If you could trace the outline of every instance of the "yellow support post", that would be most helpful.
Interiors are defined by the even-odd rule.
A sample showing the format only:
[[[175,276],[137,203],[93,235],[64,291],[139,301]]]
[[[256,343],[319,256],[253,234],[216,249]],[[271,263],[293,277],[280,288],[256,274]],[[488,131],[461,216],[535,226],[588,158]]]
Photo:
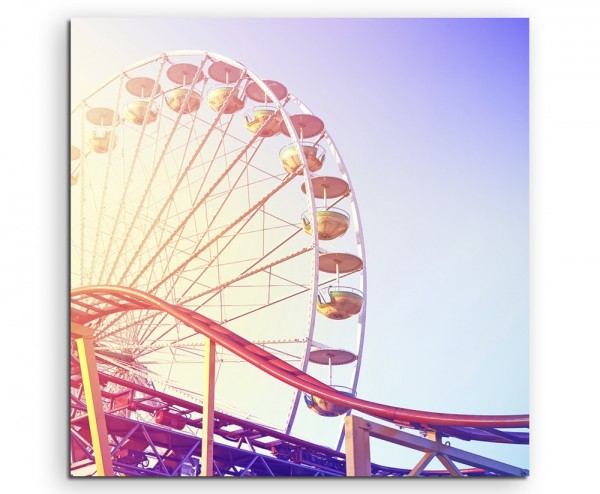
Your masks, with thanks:
[[[205,345],[204,384],[204,393],[202,421],[202,444],[201,467],[201,476],[206,477],[213,477],[213,471],[214,428],[214,412],[215,390],[215,364],[216,344],[207,337]]]
[[[346,459],[346,476],[356,476],[371,477],[370,447],[370,423],[359,417],[352,415],[345,416],[345,437]]]
[[[88,417],[97,472],[97,476],[114,476],[114,473],[108,440],[108,434],[102,402],[100,387],[93,344],[93,330],[80,324],[72,323],[71,330],[71,335],[75,339],[78,351]]]

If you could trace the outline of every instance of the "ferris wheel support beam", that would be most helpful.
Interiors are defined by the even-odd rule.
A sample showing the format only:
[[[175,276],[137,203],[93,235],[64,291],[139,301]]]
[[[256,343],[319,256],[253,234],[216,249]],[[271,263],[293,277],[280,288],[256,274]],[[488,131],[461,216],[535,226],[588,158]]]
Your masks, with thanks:
[[[312,246],[300,249],[300,250],[289,255],[261,266],[255,269],[245,271],[240,275],[222,283],[221,284],[182,300],[177,301],[178,305],[183,305],[204,296],[214,292],[217,292],[237,282],[261,272],[265,272],[269,269],[282,263],[312,250]],[[205,301],[204,303],[211,301],[212,297]],[[254,263],[252,267],[258,263]],[[274,248],[269,254],[273,252]]]
[[[130,328],[136,325],[152,319],[157,316],[154,314],[139,319],[119,329],[120,330],[101,335],[104,337],[111,336],[119,332]],[[303,289],[281,298],[269,301],[273,305],[284,301],[307,292],[310,288],[304,287]],[[262,306],[238,315],[226,321],[229,322],[257,311],[263,309],[268,306]],[[291,258],[312,250],[312,247],[307,247],[289,256]],[[179,345],[155,345],[149,344],[145,345],[150,349],[162,348],[170,346],[175,347]],[[224,287],[239,281],[247,276],[241,276],[222,285]],[[318,286],[323,286],[328,284],[334,279],[322,281]],[[207,295],[215,290],[213,289],[201,293],[199,296]],[[96,294],[95,297],[109,303],[110,301]],[[179,301],[179,305],[184,305],[188,300]],[[268,269],[271,265],[265,265],[260,270]],[[181,343],[190,336],[178,340],[178,343]],[[130,345],[129,348],[136,348],[140,345]],[[348,276],[353,273],[348,273],[341,276],[341,278]],[[276,262],[282,262],[287,259],[284,258]],[[80,301],[75,300],[72,302],[81,304]],[[200,306],[191,310],[197,310],[201,308],[201,304]],[[256,341],[255,344],[261,344],[261,341]],[[255,274],[254,271],[247,275]],[[307,342],[307,339],[299,340]],[[166,315],[160,320],[163,321]],[[126,345],[120,348],[127,348]],[[204,303],[212,299],[211,297]],[[103,349],[109,349],[108,347]],[[198,345],[203,345],[202,343]]]
[[[172,200],[175,194],[205,145],[213,131],[217,126],[223,113],[225,106],[223,106],[217,113],[210,127],[206,132],[201,142],[197,147],[186,168],[180,175],[170,194],[164,203],[151,226],[144,237],[130,261],[119,282],[119,285],[129,272],[134,262],[137,258],[146,242],[158,224],[165,210]],[[142,270],[137,275],[131,284],[135,284],[145,272],[153,263],[165,247],[173,238],[187,223],[188,220],[194,215],[196,211],[243,155],[242,152],[211,187],[202,200],[197,203],[189,212],[184,220],[155,254],[146,264]],[[253,139],[244,150],[247,150],[254,141]],[[239,80],[234,87],[236,90],[240,83]]]
[[[79,267],[80,271],[79,274],[80,284],[83,285],[84,281],[85,237],[85,229],[83,228],[85,215],[85,203],[86,195],[83,188],[80,195],[79,210],[80,220],[81,224],[80,229],[80,260]],[[85,178],[85,165],[87,156],[84,152],[81,157],[80,168],[81,168],[80,177],[81,182],[83,183]],[[81,149],[84,149],[84,137],[85,133],[84,130],[85,126],[83,117],[81,120]]]
[[[215,365],[216,343],[206,336],[205,341],[204,385],[204,393],[202,419],[202,445],[201,468],[201,476],[206,477],[213,477],[214,431],[214,414],[215,392]]]
[[[195,200],[195,206],[175,232],[181,232],[184,226],[197,210],[209,197],[212,191],[217,186],[213,184],[208,192],[204,195],[199,202],[197,196]],[[179,295],[180,299],[186,295],[189,291],[198,281],[208,268],[208,266],[189,284],[189,286]],[[225,172],[218,180],[221,181],[228,173],[238,161],[243,161],[240,154],[235,158],[234,163],[231,164]],[[253,151],[251,159],[255,155],[263,141],[261,139]],[[201,243],[202,241],[208,233],[208,227],[205,232],[197,243],[197,248]],[[217,154],[216,150],[210,162],[209,169],[211,169]],[[175,286],[174,282],[170,289],[166,293],[165,297],[169,296],[172,292]],[[242,171],[242,175],[248,169],[248,165],[250,160],[246,160],[246,165]],[[199,195],[205,184],[205,178],[200,185],[198,195]],[[171,239],[170,237],[165,244],[159,248],[158,252],[162,251],[166,246],[166,245]],[[248,223],[249,223],[253,216],[252,216],[247,219],[242,228]],[[159,325],[164,320],[165,316],[164,315],[158,323]],[[219,144],[219,146],[223,143],[224,135],[223,135]],[[216,219],[216,214],[215,216],[210,224],[211,226]],[[231,94],[227,99],[225,104],[230,100]],[[142,338],[145,342],[146,337],[145,333]],[[244,149],[248,150],[252,147]],[[177,246],[177,242],[175,242],[175,246]],[[167,264],[168,266],[171,260]],[[212,261],[208,264],[212,264]],[[145,266],[144,269],[148,269]],[[229,124],[231,123],[231,119]],[[133,281],[137,281],[137,279]]]
[[[93,344],[93,330],[77,323],[71,323],[71,333],[75,340],[79,356],[88,417],[89,421],[95,460],[98,476],[114,476],[114,472],[108,440],[108,432],[102,402],[101,392]]]
[[[223,147],[223,158],[227,154],[225,150],[225,138],[233,121],[233,116],[227,123],[224,129],[220,128],[216,129],[222,134],[211,158],[208,162],[202,163],[203,166],[208,163],[208,170],[199,187],[196,196],[193,201],[193,204],[197,204],[207,179],[208,175],[212,169],[215,162],[219,154],[219,150]],[[182,238],[183,225],[180,225],[177,238],[173,243],[173,249],[167,260],[166,265],[170,265],[180,241]],[[254,156],[260,147],[261,142],[259,142],[253,152],[252,156]],[[175,283],[168,291],[166,296],[170,295],[175,287]],[[229,102],[232,92],[226,100],[224,106]],[[183,292],[187,293],[195,282]],[[184,219],[184,223],[187,223],[191,216]],[[160,250],[165,249],[161,245]]]
[[[296,252],[254,270],[250,271],[208,290],[184,300],[180,300],[178,304],[182,305],[190,301],[220,290],[240,281],[248,277],[270,268],[288,260],[303,254],[314,249],[312,246],[310,247],[306,247]],[[133,323],[122,328],[119,330],[125,330],[136,324],[155,318],[157,315],[152,315],[145,318],[138,320]],[[303,289],[303,290],[286,297],[270,302],[272,304],[286,300],[292,297],[306,292],[309,289]],[[233,318],[236,319],[260,309],[256,309]],[[211,300],[216,295],[214,295],[202,303],[205,304]],[[116,333],[114,332],[106,334],[102,336],[110,336]],[[143,336],[139,341],[146,341],[147,337]],[[164,314],[160,322],[161,322],[167,317]],[[198,306],[195,310],[199,309],[202,306]],[[77,303],[84,305],[80,302]]]
[[[129,285],[134,285],[142,275],[152,264],[169,243],[183,228],[188,221],[195,213],[200,206],[209,198],[211,193],[228,174],[231,170],[243,156],[252,146],[258,137],[256,135],[242,150],[224,172],[220,176],[215,183],[211,185],[209,190],[204,195],[196,204],[188,214],[184,220],[179,226],[155,253],[153,257],[149,260],[136,277]],[[117,318],[108,325],[104,327],[100,336],[106,336],[106,332],[121,319]],[[153,292],[177,272],[177,271],[171,273],[170,277],[165,278],[150,291]],[[182,175],[181,179],[183,178],[191,166],[195,158],[193,158],[185,172]],[[183,292],[182,296],[186,294],[189,289],[194,285],[195,281]],[[206,137],[198,149],[198,152],[205,145]],[[167,204],[163,205],[163,209],[159,214],[159,218]],[[215,159],[214,155],[211,161],[211,166]],[[167,293],[167,295],[171,293],[172,288]],[[261,139],[257,147],[262,143]],[[201,188],[203,187],[204,183],[203,181]],[[180,182],[177,183],[177,188]],[[215,125],[216,121],[212,123]],[[247,220],[250,221],[251,217]],[[231,225],[232,228],[235,225]]]
[[[186,167],[181,173],[171,191],[169,195],[164,202],[151,225],[140,242],[119,280],[117,284],[121,284],[128,274],[134,263],[142,251],[143,248],[160,221],[165,211],[171,204],[174,197],[180,186],[208,140],[213,131],[219,123],[222,112],[221,110],[217,114],[210,127],[206,132],[202,140],[194,152]],[[149,267],[155,259],[148,263],[138,274],[131,284],[135,283]],[[176,127],[182,112],[190,96],[189,91],[180,110],[174,129]],[[170,138],[158,162],[159,164],[163,161],[165,152],[170,143]],[[161,251],[160,249],[156,254],[157,257]],[[204,62],[199,68],[200,72]],[[191,134],[192,128],[189,129]],[[149,191],[150,184],[147,190]],[[172,236],[178,232],[176,231]]]
[[[191,92],[188,92],[179,111],[170,133],[157,160],[153,171],[143,195],[138,205],[136,212],[129,225],[127,232],[116,257],[106,282],[109,283],[115,274],[116,268],[123,253],[128,239],[136,224],[142,210],[147,197],[150,192],[151,186],[158,172],[175,134],[179,123],[183,115],[183,111],[189,101]],[[197,70],[189,87],[194,87],[199,80],[205,61],[205,59]],[[121,276],[121,281],[130,268],[132,260],[126,269],[125,274]],[[181,176],[185,176],[186,170]],[[138,249],[142,249],[140,245]]]
[[[92,283],[92,277],[93,269],[95,265],[100,241],[101,223],[103,219],[102,215],[104,214],[108,187],[109,173],[111,169],[111,165],[113,154],[109,152],[105,164],[105,170],[101,200],[96,232],[92,256],[90,264],[91,267],[88,278],[90,283]],[[118,121],[118,115],[123,87],[123,79],[120,80],[116,103],[113,111],[113,115],[111,123],[111,132],[108,146],[111,150],[115,143],[115,131],[114,131]]]
[[[119,203],[119,207],[116,218],[112,228],[111,234],[109,238],[109,244],[107,250],[107,254],[104,259],[98,282],[103,278],[107,266],[108,258],[108,254],[112,248],[112,243],[116,233],[117,227],[125,206],[125,201],[128,196],[129,189],[132,183],[133,172],[139,159],[143,140],[146,133],[147,126],[149,121],[149,113],[146,113],[142,125],[133,155],[132,164],[129,170],[124,189]],[[158,81],[162,75],[166,61],[166,57],[163,57],[159,70],[157,79],[154,82],[150,97],[150,101],[155,101],[159,87]]]
[[[228,233],[233,228],[240,223],[250,215],[256,214],[263,205],[276,193],[288,184],[288,183],[296,177],[296,173],[289,175],[285,178],[273,189],[255,204],[249,208],[236,219],[222,230],[215,236],[192,254],[189,258],[174,269],[148,291],[151,293],[155,293],[158,288],[171,278],[182,271],[195,259],[214,243]]]
[[[234,240],[235,236],[232,235],[230,240],[218,251],[206,265],[202,271],[198,274],[194,280],[183,292],[180,296],[181,297],[185,296],[189,291],[208,270],[212,266],[215,261],[219,267],[219,260],[220,256]],[[201,237],[196,246],[199,247],[213,225],[225,205],[225,203],[230,196],[232,191],[246,172],[248,164],[247,163],[243,170],[241,171],[232,188],[226,196],[221,205],[215,213],[211,222],[207,225],[206,232]],[[258,213],[259,209],[257,209],[253,214],[247,217],[245,222],[241,224],[240,229],[243,229],[254,217],[254,215]],[[167,296],[171,294],[173,287],[167,292]],[[203,200],[209,198],[206,195]],[[192,211],[195,212],[196,208],[195,206]]]

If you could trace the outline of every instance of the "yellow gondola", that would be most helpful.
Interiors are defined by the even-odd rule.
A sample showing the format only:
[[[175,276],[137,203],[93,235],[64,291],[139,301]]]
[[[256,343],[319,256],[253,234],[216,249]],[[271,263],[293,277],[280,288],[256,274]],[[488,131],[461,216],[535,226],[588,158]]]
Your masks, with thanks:
[[[281,114],[274,108],[266,106],[267,107],[256,107],[245,115],[246,120],[245,125],[248,130],[255,134],[257,134],[261,137],[270,137],[280,133],[282,120]]]
[[[137,125],[142,125],[147,114],[147,123],[150,124],[157,120],[158,114],[153,104],[147,100],[135,100],[128,103],[124,109],[123,116],[126,120]]]
[[[308,394],[304,394],[304,399],[307,406],[310,410],[321,416],[334,417],[342,415],[348,412],[351,408],[344,405],[337,404],[314,395]],[[350,397],[356,397],[356,393],[348,388],[340,386],[331,386],[339,392]]]
[[[357,314],[361,311],[363,303],[363,296],[360,291],[350,287],[335,286],[331,286],[319,291],[317,307],[316,308],[319,313],[330,319],[341,320],[351,317]]]
[[[176,112],[184,114],[188,114],[196,112],[200,108],[201,96],[196,91],[184,88],[172,89],[167,93],[166,98],[167,105]],[[189,98],[185,107],[183,107],[185,100],[188,95],[188,91],[190,94]]]
[[[207,101],[210,107],[216,112],[221,111],[227,100],[227,104],[223,110],[223,114],[231,114],[240,110],[244,107],[244,103],[238,96],[237,91],[232,95],[233,88],[229,86],[216,86],[209,91],[207,95]]]
[[[331,240],[340,237],[348,230],[350,218],[343,210],[336,208],[318,208],[316,213],[317,219],[317,230],[319,240]],[[312,236],[313,232],[312,225],[307,211],[302,216],[303,226],[306,233]]]
[[[88,148],[93,152],[102,154],[107,153],[109,149],[112,132],[110,131],[95,130],[89,134],[86,143]],[[116,135],[113,140],[112,148],[114,149],[116,145]]]
[[[302,167],[301,157],[295,144],[290,144],[281,149],[279,156],[281,164],[288,173],[293,173],[298,169]],[[301,146],[310,172],[315,172],[322,168],[325,156],[325,152],[322,147],[312,144],[302,144]]]

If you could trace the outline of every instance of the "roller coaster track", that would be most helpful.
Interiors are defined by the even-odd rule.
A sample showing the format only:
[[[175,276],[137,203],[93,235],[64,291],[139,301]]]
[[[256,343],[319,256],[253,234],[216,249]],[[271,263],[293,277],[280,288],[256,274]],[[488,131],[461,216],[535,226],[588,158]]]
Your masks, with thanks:
[[[446,436],[460,439],[515,444],[528,444],[529,432],[503,430],[529,428],[529,415],[474,415],[441,413],[415,410],[382,404],[348,396],[308,375],[217,323],[187,308],[171,304],[154,296],[136,289],[118,286],[92,286],[74,289],[71,293],[71,321],[84,326],[112,314],[128,311],[155,310],[168,314],[269,375],[299,390],[347,407],[375,418],[405,427],[426,431],[434,431]]]

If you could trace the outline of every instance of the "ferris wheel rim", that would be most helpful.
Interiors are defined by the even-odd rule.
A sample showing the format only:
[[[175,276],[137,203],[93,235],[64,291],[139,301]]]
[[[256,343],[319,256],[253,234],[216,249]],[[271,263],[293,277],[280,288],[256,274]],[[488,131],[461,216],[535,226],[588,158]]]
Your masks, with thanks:
[[[343,178],[347,183],[350,194],[350,198],[352,210],[351,216],[357,233],[356,234],[359,256],[362,261],[362,267],[360,273],[360,287],[363,297],[363,306],[358,319],[357,323],[359,330],[357,336],[357,357],[353,372],[351,388],[356,393],[359,379],[364,348],[364,342],[366,329],[367,297],[367,264],[363,231],[358,204],[346,165],[334,141],[325,128],[323,132],[326,140],[335,158]],[[314,115],[305,103],[296,96],[292,96],[302,110],[307,114]],[[338,441],[336,447],[338,451],[341,449],[344,437],[344,426],[342,425],[340,431]]]

